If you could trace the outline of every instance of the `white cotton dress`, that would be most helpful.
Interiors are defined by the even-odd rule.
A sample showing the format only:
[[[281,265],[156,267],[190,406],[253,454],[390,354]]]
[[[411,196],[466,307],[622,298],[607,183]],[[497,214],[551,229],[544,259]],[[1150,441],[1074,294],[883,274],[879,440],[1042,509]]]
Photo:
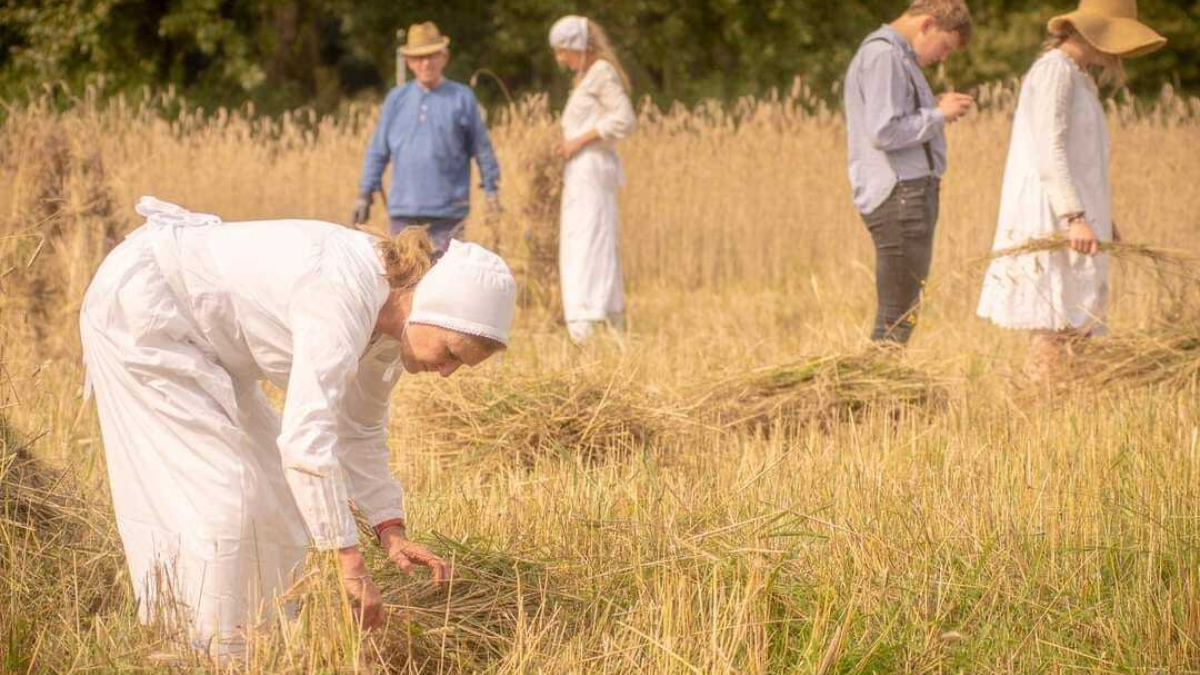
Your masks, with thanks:
[[[89,387],[95,391],[116,517],[143,622],[161,618],[187,633],[193,646],[219,656],[243,652],[247,631],[273,616],[311,540],[321,550],[355,545],[358,533],[348,503],[352,500],[372,524],[403,516],[402,491],[389,471],[386,438],[389,394],[401,371],[397,341],[371,336],[389,289],[371,237],[334,224],[300,220],[228,223],[145,197],[138,209],[149,221],[117,247],[103,262],[84,299],[80,324]],[[288,390],[281,420],[259,387],[264,379]]]
[[[1094,81],[1066,53],[1056,49],[1043,54],[1025,77],[1015,117],[1002,192],[999,220],[993,250],[998,251],[1065,232],[1062,216],[1082,211],[1100,241],[1111,241],[1113,232],[1109,174],[1110,145],[1106,116]],[[1105,255],[1085,256],[1064,249],[998,258],[989,265],[977,313],[1001,327],[1016,329],[1074,330],[1093,335],[1103,334],[1108,300],[1109,258]]]
[[[563,136],[569,140],[596,129],[602,139],[589,145],[566,163],[562,201],[560,240],[560,269],[564,315],[573,337],[585,339],[593,322],[620,322],[625,307],[622,276],[618,246],[618,216],[617,191],[624,182],[622,167],[615,150],[615,142],[628,136],[635,129],[636,117],[617,70],[608,61],[596,60],[572,92],[562,115]]]

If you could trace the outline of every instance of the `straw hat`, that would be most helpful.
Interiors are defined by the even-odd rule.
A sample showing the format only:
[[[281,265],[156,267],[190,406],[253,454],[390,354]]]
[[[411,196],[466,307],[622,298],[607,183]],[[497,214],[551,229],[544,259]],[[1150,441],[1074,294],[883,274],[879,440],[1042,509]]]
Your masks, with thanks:
[[[400,53],[405,56],[424,56],[434,54],[448,48],[451,39],[442,35],[436,25],[432,21],[411,25],[407,32],[407,43],[399,48]]]
[[[1167,39],[1139,21],[1136,0],[1082,0],[1077,11],[1050,19],[1049,29],[1052,34],[1060,34],[1071,25],[1087,42],[1103,53],[1121,57],[1134,57],[1156,51],[1167,43]]]

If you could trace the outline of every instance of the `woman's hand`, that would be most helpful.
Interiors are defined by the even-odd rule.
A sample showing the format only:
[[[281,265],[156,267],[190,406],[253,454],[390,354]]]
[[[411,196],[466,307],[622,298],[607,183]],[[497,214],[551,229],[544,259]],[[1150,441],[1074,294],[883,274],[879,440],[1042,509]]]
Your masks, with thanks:
[[[586,146],[586,142],[584,142],[584,137],[577,137],[562,142],[560,146],[560,154],[564,160],[570,160]]]
[[[451,568],[449,563],[421,544],[408,539],[404,527],[396,525],[385,529],[380,534],[380,540],[390,559],[406,574],[411,575],[417,565],[429,567],[432,573],[432,580],[435,585],[445,583],[451,579]]]
[[[1099,249],[1099,242],[1093,229],[1084,218],[1078,217],[1069,221],[1067,236],[1072,250],[1083,255],[1095,255]]]
[[[382,596],[371,578],[360,550],[356,546],[340,549],[337,553],[342,586],[351,598],[359,619],[364,630],[371,630],[384,624],[384,612]]]
[[[564,160],[569,160],[591,143],[600,139],[600,135],[598,131],[594,129],[580,136],[566,140],[560,145],[560,152]]]

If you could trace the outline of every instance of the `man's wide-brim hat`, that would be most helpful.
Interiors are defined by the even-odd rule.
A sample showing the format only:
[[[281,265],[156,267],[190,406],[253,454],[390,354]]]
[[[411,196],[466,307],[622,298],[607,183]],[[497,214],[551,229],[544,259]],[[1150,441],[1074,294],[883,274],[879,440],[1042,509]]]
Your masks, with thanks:
[[[1049,23],[1050,33],[1058,35],[1064,33],[1068,26],[1072,27],[1090,44],[1103,53],[1126,58],[1147,54],[1162,48],[1168,40],[1138,20],[1137,0],[1082,0],[1076,11],[1053,18]]]
[[[450,39],[442,35],[436,25],[432,21],[411,25],[407,32],[406,44],[400,47],[399,52],[405,56],[425,56],[434,54],[447,49],[450,43]]]

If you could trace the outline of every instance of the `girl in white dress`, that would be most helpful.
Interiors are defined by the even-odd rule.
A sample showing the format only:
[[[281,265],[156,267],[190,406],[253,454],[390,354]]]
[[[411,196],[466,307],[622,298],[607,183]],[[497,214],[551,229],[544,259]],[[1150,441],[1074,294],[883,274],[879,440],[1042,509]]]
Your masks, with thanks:
[[[591,338],[597,325],[607,325],[623,331],[625,306],[618,246],[618,213],[616,193],[625,180],[614,144],[634,131],[636,119],[628,93],[630,85],[601,26],[581,16],[568,16],[556,21],[549,34],[558,64],[575,72],[575,85],[562,115],[564,139],[561,148],[565,166],[560,236],[560,269],[564,314],[570,336],[577,344]]]
[[[1122,86],[1124,78],[1121,58],[1147,53],[1161,47],[1167,41],[1138,20],[1135,0],[1084,0],[1077,11],[1051,19],[1045,51],[1025,77],[1017,107],[1003,188],[994,252],[1011,248],[1031,241],[1064,233],[1071,248],[996,258],[987,271],[977,314],[1001,327],[1031,331],[1029,374],[1039,379],[1050,375],[1063,349],[1074,339],[1103,334],[1108,300],[1109,257],[1098,253],[1099,242],[1119,240],[1112,214],[1109,168],[1110,144],[1104,107],[1099,97],[1097,79],[1105,85]]]
[[[432,269],[429,239],[418,230],[385,240],[333,224],[304,219],[233,223],[144,197],[136,209],[148,221],[107,256],[89,287],[81,309],[80,328],[89,389],[95,391],[116,518],[142,620],[164,619],[199,649],[218,657],[241,655],[256,624],[270,618],[309,546],[336,551],[345,589],[356,600],[365,629],[383,620],[382,600],[366,569],[350,504],[357,506],[394,563],[407,572],[416,564],[431,567],[435,582],[447,578],[448,565],[429,549],[407,538],[402,490],[390,472],[387,439],[390,392],[403,372],[435,371],[447,377],[462,365],[474,366],[505,346],[515,303],[515,282],[501,259],[477,246],[455,242]],[[287,390],[282,417],[268,404],[258,384],[263,379]]]

